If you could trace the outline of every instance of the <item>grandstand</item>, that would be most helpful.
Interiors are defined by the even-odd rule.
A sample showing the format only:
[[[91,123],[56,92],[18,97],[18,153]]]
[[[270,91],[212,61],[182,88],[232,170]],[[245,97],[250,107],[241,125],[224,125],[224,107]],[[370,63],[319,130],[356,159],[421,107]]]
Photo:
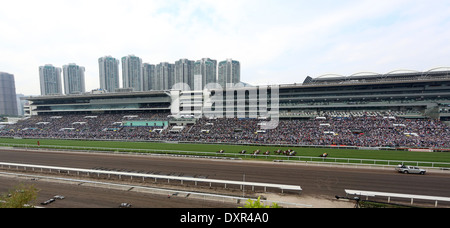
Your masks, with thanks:
[[[448,125],[450,118],[450,70],[435,69],[426,72],[404,71],[396,71],[386,74],[360,73],[349,76],[329,75],[314,78],[308,77],[303,84],[256,87],[230,88],[223,90],[185,91],[160,91],[125,93],[87,94],[80,95],[32,97],[28,98],[32,115],[13,125],[3,126],[0,130],[0,137],[47,138],[111,140],[148,141],[179,141],[213,143],[237,143],[299,145],[340,145],[364,147],[450,148],[450,129]],[[279,119],[278,128],[266,130],[262,127],[272,118],[275,111]]]
[[[32,116],[43,115],[54,115],[74,113],[83,113],[87,114],[96,113],[123,113],[165,111],[170,111],[171,98],[169,92],[159,91],[154,92],[139,92],[117,93],[86,94],[80,95],[41,96],[37,97],[30,97],[26,99],[31,102],[31,109],[30,113]]]
[[[398,71],[394,71],[384,75],[372,73],[360,73],[345,77],[344,76],[330,75],[323,76],[313,79],[308,77],[302,86],[291,86],[287,85],[285,89],[280,89],[280,91],[289,91],[288,93],[280,94],[280,110],[284,112],[285,116],[291,113],[295,116],[307,112],[317,115],[315,112],[325,111],[348,112],[362,112],[366,111],[379,112],[384,112],[386,111],[395,112],[402,117],[409,118],[428,118],[439,119],[445,121],[449,119],[450,115],[448,115],[450,94],[450,71],[435,71],[439,69],[435,69],[426,72]]]

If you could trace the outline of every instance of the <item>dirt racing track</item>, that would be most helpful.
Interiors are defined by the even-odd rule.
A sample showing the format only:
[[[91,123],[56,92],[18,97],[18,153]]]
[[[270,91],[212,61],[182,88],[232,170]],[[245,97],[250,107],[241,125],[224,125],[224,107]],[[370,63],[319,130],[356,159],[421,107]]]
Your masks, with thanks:
[[[282,194],[278,192],[263,194],[267,199],[283,202],[290,202],[307,207],[352,207],[354,203],[335,200],[336,195],[345,195],[345,189],[446,197],[450,197],[450,174],[443,172],[429,172],[425,175],[408,175],[397,173],[392,169],[383,169],[347,168],[327,166],[314,166],[306,164],[291,164],[272,162],[186,158],[143,155],[93,154],[83,152],[31,151],[13,149],[0,149],[0,162],[77,168],[82,169],[115,170],[144,173],[222,180],[254,182],[301,186],[302,194]],[[189,191],[204,191],[212,194],[233,195],[239,196],[252,194],[250,189],[239,189],[225,190],[221,188],[215,188],[203,187],[195,189],[180,190],[174,193],[151,193],[138,191],[133,187],[113,188],[96,186],[78,182],[62,183],[52,180],[44,180],[44,178],[21,177],[6,175],[0,175],[0,192],[5,192],[21,183],[32,183],[40,189],[38,202],[42,202],[55,195],[63,195],[67,197],[63,200],[58,200],[47,207],[117,207],[124,202],[130,203],[135,207],[153,208],[220,207],[237,207],[236,202],[211,201],[192,197],[185,193]],[[170,188],[166,185],[157,184],[161,188]],[[449,207],[444,202],[440,207]],[[127,184],[125,180],[119,184]],[[1,172],[9,172],[7,169]]]

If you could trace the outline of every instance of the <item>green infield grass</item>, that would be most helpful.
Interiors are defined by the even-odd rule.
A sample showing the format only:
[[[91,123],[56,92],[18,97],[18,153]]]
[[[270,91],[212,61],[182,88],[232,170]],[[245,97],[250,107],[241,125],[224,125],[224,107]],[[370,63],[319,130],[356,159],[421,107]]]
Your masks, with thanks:
[[[272,152],[269,154],[274,155],[274,151],[279,149],[284,150],[291,149],[297,152],[296,157],[318,157],[324,153],[328,153],[328,158],[357,159],[379,160],[400,161],[439,162],[437,163],[450,163],[450,152],[418,152],[387,150],[363,150],[349,149],[327,148],[288,147],[276,146],[259,146],[216,144],[187,144],[167,143],[145,142],[102,141],[68,140],[42,139],[22,139],[0,138],[0,146],[9,146],[6,144],[16,144],[25,145],[28,147],[37,147],[39,142],[39,147],[52,147],[56,146],[69,147],[81,147],[74,149],[89,148],[96,148],[92,150],[119,151],[130,151],[141,152],[137,150],[149,150],[143,152],[153,152],[150,150],[157,150],[154,152],[167,151],[176,153],[180,151],[187,152],[185,151],[198,152],[215,153],[223,149],[227,155],[232,154],[238,155],[240,151],[247,150],[247,156],[244,158],[252,158],[248,155],[256,150],[260,150],[261,154],[267,151]]]

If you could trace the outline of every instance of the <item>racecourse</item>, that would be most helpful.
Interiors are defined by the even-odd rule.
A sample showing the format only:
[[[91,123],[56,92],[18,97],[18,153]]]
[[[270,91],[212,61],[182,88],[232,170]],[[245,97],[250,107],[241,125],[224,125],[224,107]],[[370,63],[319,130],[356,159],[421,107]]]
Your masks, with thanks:
[[[86,169],[127,170],[138,170],[142,172],[163,175],[175,175],[187,177],[201,177],[209,179],[231,180],[240,181],[259,182],[282,184],[298,185],[302,187],[301,199],[310,199],[308,198],[331,200],[337,195],[343,195],[346,189],[422,195],[449,197],[450,177],[449,173],[431,172],[424,175],[408,175],[396,173],[393,169],[344,168],[329,166],[320,166],[304,164],[289,164],[265,161],[232,160],[189,158],[124,154],[96,153],[42,150],[20,150],[1,149],[0,158],[4,162],[43,165],[67,167]],[[54,189],[53,194],[59,194],[58,189]],[[145,204],[141,207],[151,207],[151,204]],[[80,199],[80,201],[89,202],[89,199]],[[312,207],[318,207],[315,203]],[[68,192],[68,196],[73,193]]]
[[[319,157],[322,153],[328,153],[330,160],[336,158],[375,159],[387,160],[433,162],[450,163],[450,152],[417,152],[390,150],[368,150],[324,148],[289,147],[210,144],[188,144],[141,142],[61,140],[41,139],[18,139],[0,138],[0,161],[5,162],[90,169],[123,170],[136,170],[163,175],[174,175],[215,179],[240,181],[244,179],[248,181],[281,184],[300,185],[303,190],[301,198],[306,199],[332,200],[335,195],[343,195],[346,189],[351,189],[397,193],[450,197],[447,190],[450,186],[450,175],[448,170],[429,172],[424,176],[398,174],[391,168],[377,169],[353,168],[313,165],[309,163],[295,163],[275,162],[262,156],[257,157],[240,155],[239,151],[246,150],[249,155],[256,150],[263,152],[270,151],[273,157],[274,151],[292,149],[298,153],[288,159],[295,159],[301,156]],[[111,193],[112,202],[102,196],[101,192],[89,188],[90,194],[77,196],[76,202],[86,203],[84,205],[76,203],[65,205],[59,202],[60,207],[115,207],[121,196],[120,192]],[[206,158],[190,158],[138,155],[133,152],[160,153],[164,151],[174,153],[181,151],[197,154],[204,151]],[[158,199],[157,203],[133,201],[140,207],[189,207],[189,201],[172,204],[163,197]],[[115,152],[120,151],[133,151],[127,154],[74,152],[63,150],[53,150],[59,147],[64,148],[75,147],[81,150],[88,148],[95,150]],[[207,159],[208,155],[220,157],[219,150],[224,150],[227,156],[231,154],[233,158],[242,158],[242,160]],[[207,204],[203,201],[190,205],[196,207],[228,207],[231,205]],[[101,203],[91,204],[93,198],[103,199]],[[70,191],[66,189],[60,189],[71,195],[80,190]],[[48,191],[48,185],[40,183],[44,192]],[[16,150],[7,149],[15,144]],[[139,199],[137,195],[130,199]]]
[[[124,151],[152,153],[171,152],[176,153],[177,151],[190,152],[193,154],[200,152],[204,152],[211,155],[221,150],[225,151],[226,156],[230,156],[246,158],[250,158],[249,154],[253,153],[253,151],[260,150],[261,154],[269,150],[272,156],[276,150],[286,150],[291,149],[297,152],[296,156],[311,157],[317,157],[326,152],[330,158],[360,159],[397,161],[406,162],[410,161],[421,162],[449,163],[442,166],[447,168],[450,164],[450,152],[416,152],[396,150],[363,150],[351,149],[329,148],[271,146],[239,145],[215,144],[188,144],[168,143],[146,142],[101,141],[67,140],[45,139],[22,139],[0,138],[0,146],[7,146],[11,144],[27,147],[55,148],[62,147],[74,147],[82,150],[88,148],[91,150],[119,151]],[[242,149],[247,151],[246,156],[240,156]],[[258,157],[264,158],[262,155]]]

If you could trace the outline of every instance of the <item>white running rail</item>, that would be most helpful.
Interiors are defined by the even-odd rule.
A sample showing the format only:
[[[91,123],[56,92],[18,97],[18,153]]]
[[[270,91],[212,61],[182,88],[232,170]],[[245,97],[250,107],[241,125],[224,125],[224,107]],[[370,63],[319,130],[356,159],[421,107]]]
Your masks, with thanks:
[[[172,180],[181,181],[181,184],[186,181],[189,182],[194,182],[197,186],[197,182],[202,183],[216,184],[224,184],[225,188],[229,185],[237,185],[242,187],[249,186],[253,188],[256,187],[263,187],[266,192],[267,188],[271,188],[280,189],[282,193],[286,190],[291,191],[297,191],[301,194],[302,188],[299,186],[293,185],[273,184],[267,183],[263,183],[240,181],[233,181],[210,179],[187,177],[172,176],[136,173],[112,171],[100,170],[86,169],[74,168],[62,167],[46,166],[26,164],[6,163],[0,162],[0,168],[15,168],[18,170],[31,170],[35,171],[40,169],[41,171],[48,170],[56,170],[60,173],[62,171],[69,173],[77,173],[78,176],[80,173],[84,173],[88,175],[93,174],[97,174],[98,176],[101,174],[110,176],[111,175],[119,176],[120,179],[123,176],[127,176],[133,178],[152,178],[156,180],[159,179],[164,179],[168,181]]]
[[[439,201],[448,202],[450,202],[450,198],[448,197],[441,197],[431,196],[419,195],[405,194],[391,193],[379,192],[371,191],[351,190],[345,190],[345,191],[347,195],[364,196],[367,198],[370,197],[388,197],[388,203],[390,203],[391,198],[396,198],[411,199],[411,206],[414,202],[414,198],[415,199],[434,201],[435,203],[435,207],[437,207]]]

